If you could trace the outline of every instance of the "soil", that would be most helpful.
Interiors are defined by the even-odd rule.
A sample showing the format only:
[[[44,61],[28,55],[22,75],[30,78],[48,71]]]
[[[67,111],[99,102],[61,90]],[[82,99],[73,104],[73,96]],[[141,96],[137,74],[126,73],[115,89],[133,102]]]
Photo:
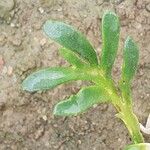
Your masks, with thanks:
[[[66,84],[45,92],[29,93],[22,90],[21,83],[30,73],[39,68],[50,66],[63,66],[67,64],[59,55],[57,50],[60,46],[47,38],[42,31],[42,24],[48,19],[61,20],[74,26],[84,33],[93,44],[96,49],[100,52],[101,46],[101,27],[100,27],[102,15],[105,10],[113,10],[119,15],[121,23],[121,35],[120,46],[113,74],[115,79],[119,79],[122,61],[122,53],[123,43],[128,35],[132,36],[138,44],[140,48],[140,57],[139,68],[132,86],[134,102],[134,110],[141,123],[145,124],[147,118],[150,112],[150,24],[150,0],[15,0],[1,0],[0,5],[0,93],[0,150],[122,150],[126,144],[130,144],[131,140],[126,129],[120,120],[115,117],[116,111],[112,105],[105,104],[96,106],[80,116],[74,117],[57,117],[53,116],[52,111],[55,104],[60,100],[78,91],[78,90],[87,83],[77,82]],[[150,136],[144,134],[146,142],[150,142]]]

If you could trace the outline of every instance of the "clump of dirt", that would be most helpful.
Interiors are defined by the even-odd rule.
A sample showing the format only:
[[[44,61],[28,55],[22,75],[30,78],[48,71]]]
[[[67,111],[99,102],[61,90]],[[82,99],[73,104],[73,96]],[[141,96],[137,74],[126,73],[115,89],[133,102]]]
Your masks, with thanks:
[[[0,18],[6,20],[6,21],[10,21],[12,16],[13,16],[14,12],[12,11],[15,5],[15,1],[13,0],[1,0],[0,3]]]
[[[149,0],[90,0],[86,1],[76,0],[25,0],[16,0],[14,4],[12,0],[1,0],[0,3],[0,53],[0,136],[0,150],[15,150],[19,149],[24,150],[86,150],[118,150],[123,149],[125,145],[130,143],[130,139],[127,131],[123,124],[115,116],[116,110],[110,105],[104,104],[90,109],[88,112],[76,117],[54,117],[52,111],[55,104],[60,100],[78,91],[84,84],[80,82],[76,82],[73,84],[67,84],[45,92],[29,93],[21,90],[21,82],[28,75],[35,70],[42,67],[68,65],[58,54],[57,50],[59,46],[44,35],[41,28],[43,23],[48,19],[60,20],[73,25],[84,33],[99,52],[101,52],[101,21],[102,15],[105,10],[114,10],[120,16],[121,24],[121,35],[120,46],[117,59],[115,64],[114,75],[116,80],[120,77],[120,73],[122,60],[122,51],[123,43],[128,35],[132,36],[138,44],[140,48],[140,57],[139,68],[133,86],[134,109],[141,123],[145,123],[147,117],[150,112],[150,105],[149,101],[150,97],[150,41],[150,4]],[[145,135],[146,142],[150,142],[150,138]]]

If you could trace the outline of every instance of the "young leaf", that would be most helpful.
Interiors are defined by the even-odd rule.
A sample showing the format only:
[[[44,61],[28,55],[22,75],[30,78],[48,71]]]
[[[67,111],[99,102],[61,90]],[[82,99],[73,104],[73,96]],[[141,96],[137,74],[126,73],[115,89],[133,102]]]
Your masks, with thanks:
[[[85,66],[86,65],[88,65],[84,62],[86,61],[81,60],[78,55],[71,51],[65,48],[61,48],[59,49],[60,55],[62,55],[65,59],[66,60],[71,64],[74,66],[79,67],[77,68],[81,68]]]
[[[137,46],[134,41],[133,41],[131,37],[128,37],[125,42],[124,50],[123,53],[123,57],[124,61],[122,71],[122,80],[128,83],[129,82],[131,81],[134,76],[137,69],[139,56],[139,50]]]
[[[106,12],[108,13],[105,13],[102,19],[102,48],[101,65],[102,67],[106,73],[106,75],[110,75],[111,73],[112,67],[114,63],[118,47],[119,40],[119,36],[120,30],[119,20],[115,13],[111,12]]]
[[[131,89],[131,85],[123,81],[121,81],[120,84],[120,88],[123,101],[124,102],[129,104],[130,106],[132,103],[132,98]]]
[[[70,68],[63,68],[58,67],[54,68],[48,68],[40,70],[32,74],[25,79],[22,84],[23,89],[31,92],[40,90],[44,90],[52,88],[63,83],[68,82],[73,80],[77,80],[84,79],[83,74],[81,71]]]
[[[47,20],[43,27],[44,31],[48,37],[52,39],[57,42],[64,47],[78,54],[84,59],[88,60],[90,63],[91,64],[97,65],[98,63],[98,62],[95,50],[94,49],[87,39],[79,32],[77,31],[71,26],[61,22],[55,21],[53,21]]]
[[[123,150],[149,150],[150,148],[150,144],[148,143],[138,143],[140,144],[136,144],[128,146]]]
[[[109,99],[104,90],[97,86],[91,86],[89,87],[88,87],[81,89],[77,95],[74,95],[72,96],[68,99],[60,102],[55,106],[54,111],[54,115],[65,116],[67,116],[76,115],[85,111],[89,108],[95,104],[100,103],[108,102],[108,98]]]

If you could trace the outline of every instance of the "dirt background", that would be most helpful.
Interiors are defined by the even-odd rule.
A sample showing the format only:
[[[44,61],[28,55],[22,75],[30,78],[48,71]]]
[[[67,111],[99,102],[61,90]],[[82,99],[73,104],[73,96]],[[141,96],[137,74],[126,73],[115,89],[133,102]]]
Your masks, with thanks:
[[[1,0],[0,3],[0,150],[119,150],[123,149],[125,145],[130,143],[130,139],[126,129],[120,120],[115,117],[116,112],[113,106],[105,104],[92,108],[86,113],[76,117],[54,117],[52,113],[53,107],[60,99],[64,99],[65,97],[77,92],[84,84],[81,82],[75,82],[72,84],[67,84],[45,92],[40,93],[30,93],[22,91],[21,87],[21,83],[25,77],[38,68],[49,66],[61,66],[67,64],[58,54],[59,45],[49,40],[43,33],[41,27],[45,20],[49,19],[60,20],[73,25],[84,33],[93,44],[96,49],[100,52],[101,44],[101,39],[100,26],[102,15],[105,10],[114,10],[120,16],[121,26],[121,34],[120,47],[115,65],[114,76],[116,80],[119,78],[122,59],[122,52],[123,42],[128,35],[132,36],[138,44],[140,48],[140,57],[139,68],[133,84],[134,110],[141,123],[145,124],[147,118],[150,111],[150,0],[16,0],[14,5],[13,0]],[[146,142],[150,142],[150,136],[145,135]]]

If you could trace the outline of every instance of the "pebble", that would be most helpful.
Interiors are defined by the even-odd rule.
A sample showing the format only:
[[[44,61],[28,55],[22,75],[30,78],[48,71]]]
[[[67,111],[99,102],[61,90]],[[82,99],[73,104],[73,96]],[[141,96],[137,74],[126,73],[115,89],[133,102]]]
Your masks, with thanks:
[[[148,12],[150,12],[150,3],[148,3],[145,7]]]
[[[59,126],[56,124],[52,125],[56,128]]]
[[[78,144],[80,145],[82,143],[81,140],[78,140]]]
[[[10,77],[11,76],[13,72],[13,68],[10,66],[9,65],[7,69],[7,73]]]
[[[40,45],[43,46],[45,45],[47,41],[46,40],[44,37],[40,42]]]
[[[47,116],[45,115],[41,117],[44,119],[42,120],[47,121]]]
[[[38,10],[42,15],[44,13],[44,9],[41,7],[39,7]]]
[[[63,11],[62,10],[62,7],[61,7],[56,10],[59,12]]]
[[[9,25],[14,28],[16,26],[14,25],[16,24],[12,23]]]

